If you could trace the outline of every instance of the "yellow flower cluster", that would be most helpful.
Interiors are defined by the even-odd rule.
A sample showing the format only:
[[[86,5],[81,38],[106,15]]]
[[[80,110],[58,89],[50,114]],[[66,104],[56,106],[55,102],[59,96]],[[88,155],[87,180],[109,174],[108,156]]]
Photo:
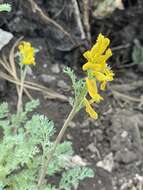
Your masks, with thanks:
[[[107,61],[112,55],[112,52],[110,48],[108,48],[109,44],[110,44],[110,40],[102,35],[103,34],[99,34],[96,44],[89,50],[84,53],[84,56],[87,60],[87,64],[86,62],[83,66],[83,71],[87,71],[86,83],[87,89],[88,92],[91,98],[92,99],[88,101],[86,97],[84,100],[84,104],[86,108],[86,112],[88,112],[91,118],[97,119],[98,115],[97,114],[91,106],[94,102],[98,103],[103,99],[99,93],[98,90],[97,85],[97,81],[99,82],[100,86],[100,90],[105,90],[107,82],[113,80],[114,73],[113,72],[107,64],[106,60]]]
[[[37,64],[35,62],[35,49],[32,47],[31,43],[23,41],[24,42],[20,42],[22,43],[18,46],[19,52],[20,50],[21,60],[22,64],[27,65],[33,64],[33,65]]]

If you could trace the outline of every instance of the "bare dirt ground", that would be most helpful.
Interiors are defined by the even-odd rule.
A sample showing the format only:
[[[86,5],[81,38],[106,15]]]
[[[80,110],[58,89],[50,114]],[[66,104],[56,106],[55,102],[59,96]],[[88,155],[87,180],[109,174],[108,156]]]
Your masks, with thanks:
[[[110,61],[116,76],[114,82],[108,87],[108,91],[104,95],[104,101],[96,107],[99,113],[99,119],[95,121],[91,120],[83,110],[79,113],[71,124],[64,138],[72,140],[76,154],[80,156],[89,163],[96,173],[93,179],[88,179],[80,185],[79,190],[110,190],[114,189],[121,190],[143,190],[143,139],[143,72],[136,65],[132,66],[132,60],[131,55],[134,39],[138,39],[142,44],[143,40],[143,11],[143,7],[142,2],[125,1],[125,10],[116,10],[109,17],[102,19],[93,19],[91,14],[91,27],[92,41],[94,42],[99,32],[108,35],[111,40],[111,44],[113,51],[113,57]],[[68,65],[72,67],[79,77],[82,76],[81,67],[85,60],[82,57],[82,52],[90,46],[86,40],[82,41],[79,36],[78,29],[72,16],[71,4],[67,5],[66,1],[36,1],[41,8],[66,29],[77,44],[72,43],[70,38],[57,29],[52,23],[46,24],[37,16],[32,11],[27,1],[23,2],[15,0],[12,14],[5,15],[1,14],[0,27],[8,31],[12,32],[15,38],[14,41],[23,34],[25,40],[29,40],[34,46],[40,50],[37,56],[37,66],[28,73],[28,80],[32,81],[36,81],[68,97],[72,95],[70,79],[62,72],[64,66]],[[40,93],[31,92],[32,96],[40,99],[41,104],[37,111],[45,114],[54,121],[58,131],[60,128],[65,118],[70,110],[70,105],[66,102],[58,100],[54,100],[44,99]],[[12,84],[0,79],[0,101],[6,101],[15,109],[17,98],[15,88]],[[56,14],[64,3],[65,5],[62,12],[57,17]]]

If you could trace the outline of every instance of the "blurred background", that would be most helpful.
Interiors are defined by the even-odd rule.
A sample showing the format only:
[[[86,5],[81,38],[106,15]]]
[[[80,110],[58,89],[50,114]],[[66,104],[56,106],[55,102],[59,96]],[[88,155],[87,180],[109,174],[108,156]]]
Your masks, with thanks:
[[[106,36],[111,40],[111,47],[113,55],[109,62],[115,73],[115,80],[111,85],[109,84],[108,91],[103,95],[105,100],[99,105],[95,105],[100,117],[97,121],[91,120],[82,110],[78,115],[72,124],[65,137],[66,139],[72,140],[77,154],[90,163],[95,171],[95,175],[94,179],[85,181],[79,188],[79,190],[110,190],[114,189],[125,190],[143,190],[143,151],[142,147],[143,125],[143,0],[22,0],[18,0],[8,1],[0,0],[0,3],[10,3],[12,6],[12,12],[8,13],[4,12],[0,14],[0,46],[1,60],[5,57],[9,57],[14,43],[21,37],[25,40],[30,42],[39,51],[36,55],[36,66],[28,71],[28,76],[27,80],[36,82],[43,85],[51,90],[51,96],[32,91],[31,92],[33,98],[39,98],[41,103],[40,108],[36,111],[46,114],[51,119],[55,121],[57,128],[60,128],[62,122],[70,108],[65,97],[72,96],[70,79],[62,73],[64,66],[71,66],[79,77],[85,76],[82,72],[81,67],[85,62],[82,54],[94,44],[99,33],[101,33]],[[17,98],[15,87],[10,81],[0,76],[0,101],[6,101],[11,104],[14,111],[15,109]],[[4,70],[0,65],[0,71]],[[25,95],[25,102],[28,98]],[[8,35],[12,36],[9,39]]]

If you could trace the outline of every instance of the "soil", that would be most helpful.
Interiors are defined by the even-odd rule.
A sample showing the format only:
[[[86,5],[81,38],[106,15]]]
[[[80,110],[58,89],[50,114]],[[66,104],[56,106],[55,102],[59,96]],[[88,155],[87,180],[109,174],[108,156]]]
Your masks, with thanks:
[[[143,72],[138,66],[132,64],[132,51],[135,38],[143,44],[143,1],[134,1],[124,0],[125,10],[115,10],[113,13],[102,19],[94,18],[91,12],[90,18],[92,42],[94,42],[99,32],[109,36],[111,40],[111,46],[113,50],[113,57],[110,61],[116,74],[115,79],[104,94],[104,100],[100,105],[96,105],[96,109],[99,114],[99,119],[95,121],[89,118],[83,109],[75,118],[68,129],[64,138],[71,140],[76,154],[83,158],[92,167],[95,172],[95,177],[92,179],[88,179],[81,183],[78,190],[139,190],[143,189]],[[68,36],[51,24],[45,24],[39,16],[35,16],[26,0],[22,1],[15,0],[13,3],[13,9],[12,13],[1,13],[0,28],[13,33],[14,39],[10,45],[19,37],[23,35],[25,40],[30,41],[34,47],[39,48],[36,59],[37,64],[28,75],[28,80],[36,81],[56,91],[69,97],[72,95],[71,90],[71,83],[67,76],[64,75],[62,71],[65,65],[71,66],[79,77],[82,76],[81,66],[84,62],[82,56],[82,52],[90,46],[87,40],[81,40],[79,32],[73,14],[72,4],[66,2],[69,0],[55,0],[47,1],[37,0],[36,2],[42,9],[47,14],[68,31],[76,43],[74,44]],[[71,109],[70,105],[66,102],[58,100],[54,100],[44,99],[40,93],[31,92],[33,97],[40,99],[40,107],[35,111],[48,116],[48,118],[54,121],[58,132],[61,127],[64,120]],[[0,101],[7,101],[12,107],[14,112],[16,107],[17,97],[15,87],[10,83],[0,79]]]

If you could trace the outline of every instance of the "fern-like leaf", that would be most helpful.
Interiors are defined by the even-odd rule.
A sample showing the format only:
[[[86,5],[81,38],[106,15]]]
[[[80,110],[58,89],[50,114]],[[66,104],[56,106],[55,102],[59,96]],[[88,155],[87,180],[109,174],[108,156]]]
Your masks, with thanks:
[[[0,12],[5,11],[10,12],[12,8],[11,9],[11,5],[7,3],[2,3],[4,4],[0,4]]]
[[[93,170],[89,169],[91,168],[81,167],[78,167],[71,169],[64,173],[63,173],[60,183],[60,189],[69,190],[71,190],[73,186],[76,189],[78,187],[79,183],[79,181],[84,179],[88,177],[89,178],[93,177],[94,175]]]
[[[8,112],[9,111],[8,106],[8,104],[7,103],[3,103],[1,104],[0,105],[0,119],[4,118]]]

